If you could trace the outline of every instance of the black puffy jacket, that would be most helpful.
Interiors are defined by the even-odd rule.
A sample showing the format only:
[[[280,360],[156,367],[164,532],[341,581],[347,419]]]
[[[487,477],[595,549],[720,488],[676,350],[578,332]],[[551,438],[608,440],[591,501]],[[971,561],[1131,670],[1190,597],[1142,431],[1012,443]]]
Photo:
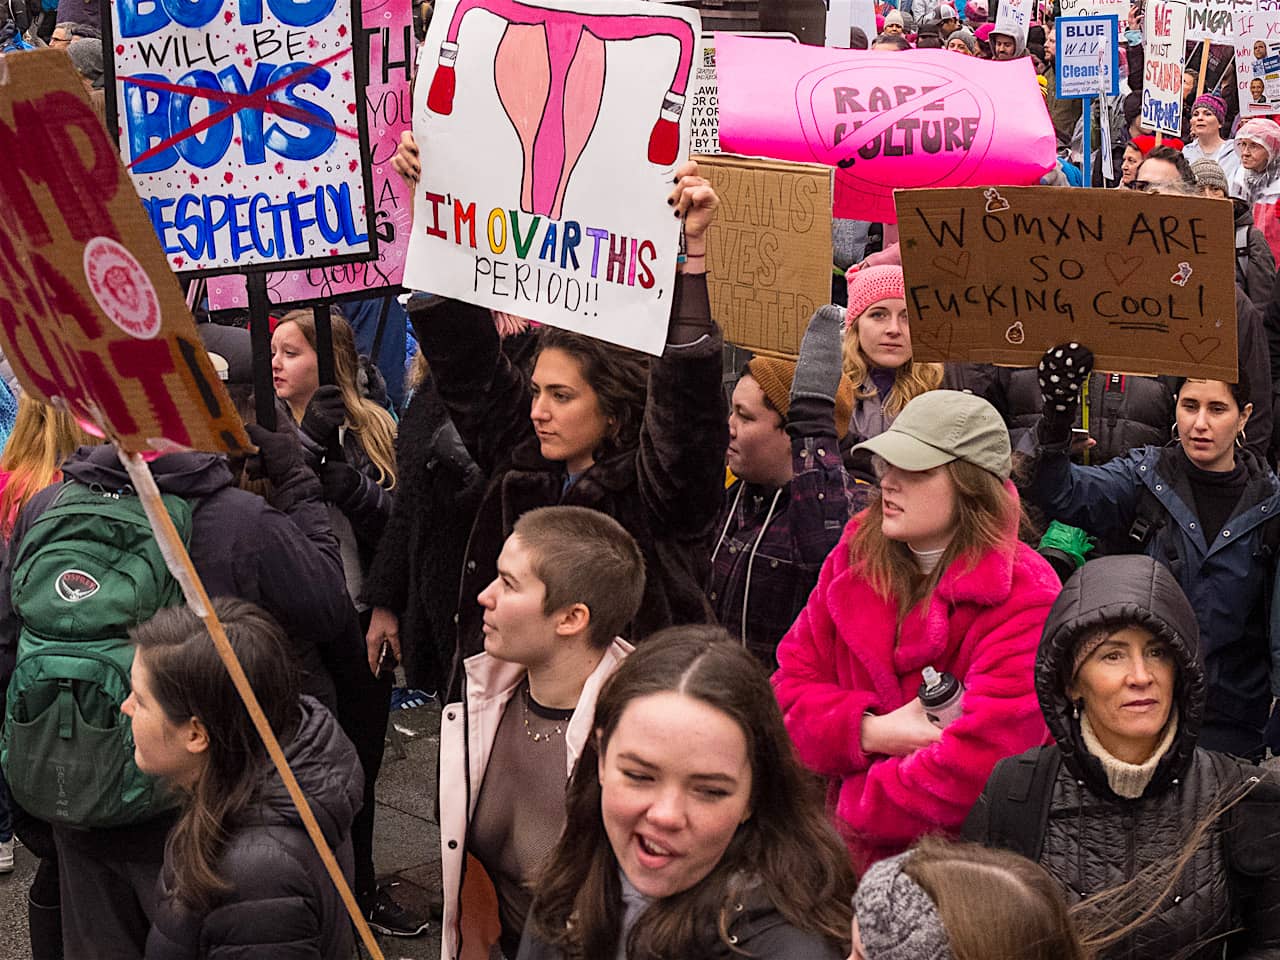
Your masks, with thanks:
[[[234,890],[207,912],[194,912],[178,899],[173,888],[172,848],[166,850],[165,864],[157,883],[158,903],[146,945],[147,960],[348,960],[353,950],[352,926],[338,893],[310,839],[278,773],[269,764],[262,770],[261,781],[250,803],[225,826],[229,836],[218,864],[218,873]],[[301,725],[283,751],[349,884],[352,880],[351,822],[363,798],[363,776],[354,748],[330,713],[313,698],[303,697]]]
[[[1048,817],[1040,840],[1009,830],[1011,805],[993,787],[1021,757],[1001,761],[964,827],[965,838],[994,845],[1000,842],[1024,852],[1039,849],[1039,862],[1062,884],[1073,902],[1118,887],[1153,865],[1171,865],[1198,824],[1214,820],[1155,914],[1124,940],[1101,951],[1100,960],[1207,960],[1224,956],[1260,960],[1280,959],[1280,785],[1255,766],[1197,747],[1205,696],[1204,671],[1198,655],[1198,625],[1192,609],[1169,571],[1148,557],[1116,556],[1089,562],[1067,582],[1047,621],[1036,664],[1037,693],[1051,733],[1061,757],[1046,812],[1038,797],[1027,801]],[[1141,625],[1168,643],[1177,665],[1176,701],[1178,732],[1141,797],[1127,800],[1112,792],[1100,761],[1087,750],[1067,687],[1075,645],[1082,633],[1115,624]],[[1217,817],[1221,804],[1248,787],[1245,799]]]

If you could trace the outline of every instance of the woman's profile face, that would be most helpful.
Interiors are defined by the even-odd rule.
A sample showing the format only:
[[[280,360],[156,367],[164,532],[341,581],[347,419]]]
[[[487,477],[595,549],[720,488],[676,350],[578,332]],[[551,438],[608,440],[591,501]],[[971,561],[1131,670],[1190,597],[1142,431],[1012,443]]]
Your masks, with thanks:
[[[130,676],[132,690],[129,696],[121,705],[121,712],[130,719],[135,748],[135,762],[141,772],[164,778],[177,785],[184,786],[192,782],[204,763],[207,742],[189,719],[179,724],[170,719],[152,694],[150,673],[145,664],[145,654],[140,650],[135,653]]]
[[[1246,169],[1252,172],[1260,172],[1264,171],[1269,161],[1269,152],[1260,144],[1251,140],[1237,140],[1237,149],[1241,158],[1241,165]]]
[[[1188,380],[1184,382],[1177,399],[1176,420],[1180,444],[1190,461],[1200,469],[1220,472],[1232,469],[1235,461],[1235,441],[1244,429],[1252,409],[1251,403],[1241,412],[1227,384],[1220,380]]]
[[[882,519],[881,529],[886,538],[905,543],[917,551],[931,551],[946,547],[954,536],[956,524],[957,495],[955,485],[945,465],[925,471],[910,471],[901,469],[876,458],[875,464],[880,480]]]
[[[548,348],[538,354],[530,384],[532,399],[530,416],[544,457],[552,461],[564,462],[568,471],[575,475],[593,465],[595,451],[599,448],[609,430],[609,423],[601,407],[599,396],[583,375],[581,364],[573,356],[557,348]]]
[[[612,850],[627,879],[644,896],[663,899],[694,887],[715,869],[740,826],[750,817],[753,776],[745,734],[734,719],[703,701],[675,692],[662,692],[636,698],[626,706],[600,758],[598,768],[601,791],[601,815]]]
[[[286,322],[278,325],[272,335],[271,350],[273,383],[277,396],[295,408],[304,408],[319,387],[317,355],[296,323]]]
[[[1127,187],[1133,181],[1138,168],[1142,164],[1143,156],[1139,150],[1131,146],[1127,146],[1124,151],[1121,172],[1121,183]]]

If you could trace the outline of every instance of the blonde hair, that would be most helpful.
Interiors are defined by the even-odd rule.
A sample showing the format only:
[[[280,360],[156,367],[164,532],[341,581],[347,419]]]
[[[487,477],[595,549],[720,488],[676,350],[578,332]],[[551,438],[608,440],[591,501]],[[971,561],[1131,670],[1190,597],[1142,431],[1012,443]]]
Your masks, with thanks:
[[[335,310],[331,315],[332,339],[335,383],[339,386],[347,412],[347,428],[355,433],[366,454],[379,473],[378,481],[389,489],[395,487],[395,445],[396,425],[390,414],[380,406],[360,394],[357,381],[358,361],[352,328],[342,315]],[[279,323],[295,323],[313,350],[317,350],[317,340],[313,316],[311,310],[294,310],[284,314]]]
[[[25,393],[19,397],[15,424],[0,460],[0,470],[9,476],[0,497],[0,533],[6,541],[11,537],[14,522],[18,514],[35,493],[61,478],[61,467],[69,455],[80,446],[98,442],[83,430],[71,414],[36,399]]]
[[[880,496],[876,496],[851,539],[849,561],[851,567],[861,567],[858,573],[869,581],[874,591],[885,601],[896,601],[900,623],[914,607],[928,598],[949,566],[963,556],[971,569],[985,553],[998,547],[1009,538],[1009,530],[1020,518],[1021,507],[997,476],[967,461],[955,460],[943,466],[955,487],[956,497],[955,533],[939,561],[929,574],[924,576],[906,543],[889,539],[882,532],[883,506]]]
[[[884,404],[884,413],[890,417],[896,417],[910,400],[923,393],[937,389],[942,385],[944,370],[943,365],[935,363],[916,363],[909,357],[895,372],[894,383]],[[859,343],[857,323],[862,315],[848,321],[842,348],[843,370],[855,386],[855,400],[869,399],[876,396],[877,390],[869,375],[872,365]]]

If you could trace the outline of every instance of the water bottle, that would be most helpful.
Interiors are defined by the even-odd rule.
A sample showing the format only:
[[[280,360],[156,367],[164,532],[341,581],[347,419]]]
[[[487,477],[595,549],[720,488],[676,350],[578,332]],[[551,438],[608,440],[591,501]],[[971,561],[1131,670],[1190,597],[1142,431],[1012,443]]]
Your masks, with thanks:
[[[942,730],[961,716],[964,687],[954,676],[946,672],[939,673],[932,665],[927,665],[922,672],[923,680],[919,689],[918,697],[925,709],[928,720]]]

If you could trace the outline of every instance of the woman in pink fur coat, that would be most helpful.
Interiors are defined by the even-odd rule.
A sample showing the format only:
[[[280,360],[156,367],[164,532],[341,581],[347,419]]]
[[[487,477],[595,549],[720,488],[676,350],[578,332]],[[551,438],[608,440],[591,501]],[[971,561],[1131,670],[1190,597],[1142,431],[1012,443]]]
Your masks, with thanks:
[[[850,521],[841,541],[826,561],[809,602],[779,646],[773,685],[798,754],[807,766],[830,779],[832,808],[860,873],[876,860],[899,853],[924,834],[956,835],[998,761],[1045,742],[1047,732],[1034,690],[1034,662],[1042,628],[1061,585],[1047,562],[1017,538],[1022,509],[1010,476],[1010,446],[1006,426],[992,405],[970,394],[938,389],[913,398],[888,431],[859,445],[873,452],[881,478],[881,498]],[[917,696],[925,666],[950,673],[964,684],[963,713],[943,729],[931,724]]]

